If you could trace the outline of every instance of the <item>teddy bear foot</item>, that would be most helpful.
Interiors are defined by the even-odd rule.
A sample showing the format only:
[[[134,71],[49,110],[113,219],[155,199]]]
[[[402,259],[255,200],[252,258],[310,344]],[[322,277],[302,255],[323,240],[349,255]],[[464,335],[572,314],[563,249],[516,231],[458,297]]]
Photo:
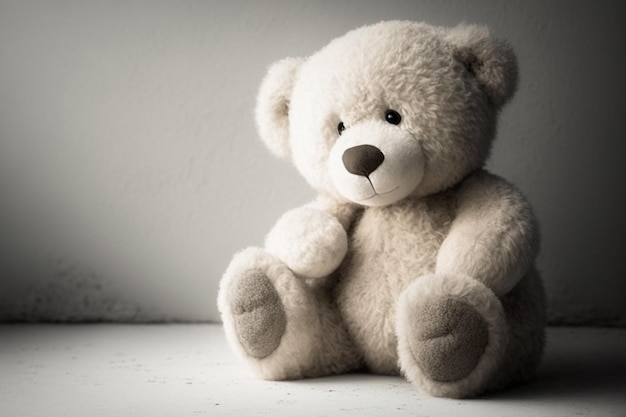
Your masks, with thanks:
[[[231,343],[244,358],[258,362],[271,355],[280,345],[287,327],[287,314],[285,306],[282,300],[285,294],[280,294],[277,288],[281,286],[281,282],[294,281],[293,275],[281,262],[260,248],[249,248],[235,255],[220,284],[218,303],[227,334]],[[284,293],[286,285],[282,284]]]
[[[279,345],[286,327],[286,315],[278,293],[265,273],[261,270],[251,270],[239,277],[234,284],[230,304],[237,336],[244,351],[251,357],[260,359],[269,356]]]
[[[470,278],[430,275],[419,279],[405,291],[400,301],[398,323],[400,364],[405,375],[422,390],[432,395],[451,397],[466,397],[476,395],[484,390],[500,365],[505,351],[507,331],[502,306],[494,293],[482,284]]]
[[[318,288],[319,294],[300,279],[280,260],[261,248],[248,248],[234,256],[220,283],[218,304],[227,338],[234,350],[251,368],[256,375],[262,379],[277,380],[293,379],[326,375],[354,370],[360,366],[361,360],[351,344],[349,337],[334,306],[325,295],[323,286]]]
[[[428,378],[438,382],[452,382],[460,380],[470,374],[475,368],[483,354],[488,343],[488,330],[486,322],[470,305],[452,298],[438,300],[431,300],[415,309],[413,326],[409,330],[410,338],[415,342],[410,344],[410,348],[417,364]]]

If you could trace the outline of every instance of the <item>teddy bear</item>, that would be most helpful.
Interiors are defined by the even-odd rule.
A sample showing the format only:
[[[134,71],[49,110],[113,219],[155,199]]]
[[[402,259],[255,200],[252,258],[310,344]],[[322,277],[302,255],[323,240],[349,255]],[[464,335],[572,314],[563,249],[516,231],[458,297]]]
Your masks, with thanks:
[[[485,26],[465,24],[447,28],[409,21],[386,21],[353,29],[307,58],[286,58],[271,65],[259,89],[255,113],[259,136],[274,155],[289,160],[316,192],[315,201],[284,213],[267,235],[263,247],[250,247],[234,255],[220,282],[218,305],[227,338],[235,352],[261,379],[286,380],[362,371],[388,375],[402,375],[425,395],[459,398],[470,397],[530,379],[540,360],[544,346],[545,294],[535,262],[539,244],[538,225],[528,201],[513,185],[484,168],[494,139],[499,112],[516,90],[518,72],[515,54],[507,43],[493,37]]]

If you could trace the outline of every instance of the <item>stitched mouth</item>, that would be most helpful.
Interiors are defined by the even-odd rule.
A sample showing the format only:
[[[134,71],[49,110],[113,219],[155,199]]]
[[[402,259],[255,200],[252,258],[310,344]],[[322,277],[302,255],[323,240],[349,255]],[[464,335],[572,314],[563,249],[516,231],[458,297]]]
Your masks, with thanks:
[[[399,186],[397,186],[391,190],[384,192],[380,193],[376,192],[376,191],[373,185],[370,180],[370,183],[374,192],[374,194],[369,197],[359,200],[362,201],[366,201],[371,199],[377,196],[383,196],[391,193],[399,189]]]

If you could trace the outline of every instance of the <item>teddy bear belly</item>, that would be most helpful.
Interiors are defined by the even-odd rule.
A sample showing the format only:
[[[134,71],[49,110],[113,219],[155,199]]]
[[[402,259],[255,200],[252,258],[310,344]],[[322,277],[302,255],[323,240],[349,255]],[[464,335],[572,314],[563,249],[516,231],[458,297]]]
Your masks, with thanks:
[[[437,253],[450,226],[452,217],[446,204],[435,206],[416,202],[410,207],[402,206],[382,209],[372,208],[366,210],[351,234],[348,254],[340,269],[337,297],[338,307],[350,335],[371,370],[383,374],[398,374],[397,344],[395,326],[395,308],[396,300],[412,281],[423,275],[434,272]]]

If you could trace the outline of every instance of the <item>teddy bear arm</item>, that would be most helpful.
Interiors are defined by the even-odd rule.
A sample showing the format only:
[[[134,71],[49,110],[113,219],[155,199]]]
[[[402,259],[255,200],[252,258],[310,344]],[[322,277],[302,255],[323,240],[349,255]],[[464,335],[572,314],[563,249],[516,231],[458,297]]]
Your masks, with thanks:
[[[436,268],[437,273],[466,275],[482,282],[499,296],[508,293],[533,266],[538,249],[538,229],[536,221],[528,202],[515,188],[504,180],[485,171],[481,171],[466,180],[459,189],[457,215],[438,253]]]
[[[286,212],[278,221],[266,237],[265,246],[268,251],[283,261],[294,273],[307,278],[320,278],[328,276],[340,265],[348,250],[348,239],[346,231],[350,224],[355,210],[346,206],[332,204],[330,200],[320,198],[312,203]]]

